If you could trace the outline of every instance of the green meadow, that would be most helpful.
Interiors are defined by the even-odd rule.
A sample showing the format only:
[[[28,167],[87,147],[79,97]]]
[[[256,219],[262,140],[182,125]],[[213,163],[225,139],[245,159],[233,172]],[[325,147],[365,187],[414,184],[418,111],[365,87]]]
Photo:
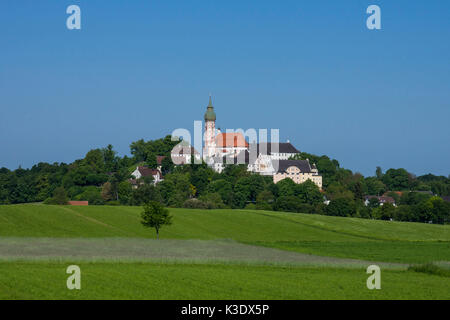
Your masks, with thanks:
[[[420,299],[450,299],[450,279],[446,273],[408,271],[408,265],[432,263],[447,271],[450,264],[450,226],[371,220],[252,210],[216,210],[170,209],[174,224],[161,230],[161,241],[156,243],[154,230],[144,228],[140,223],[141,207],[107,206],[94,206],[84,207],[29,204],[0,206],[0,299]],[[379,263],[382,270],[382,290],[367,290],[365,266],[374,262]],[[82,290],[67,290],[65,268],[70,264],[78,264],[82,270]]]

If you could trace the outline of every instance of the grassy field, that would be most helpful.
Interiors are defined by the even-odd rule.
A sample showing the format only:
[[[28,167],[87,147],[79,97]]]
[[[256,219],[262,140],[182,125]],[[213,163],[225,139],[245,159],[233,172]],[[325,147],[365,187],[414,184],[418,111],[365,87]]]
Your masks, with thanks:
[[[381,290],[367,290],[366,285],[367,274],[364,269],[355,270],[340,268],[312,268],[234,265],[123,263],[78,263],[82,271],[81,290],[69,290],[65,287],[67,276],[65,270],[67,263],[17,263],[0,263],[0,299],[155,299],[450,299],[448,278],[409,271],[384,270],[382,274]]]
[[[382,299],[409,298],[448,299],[450,292],[450,277],[406,271],[408,264],[434,262],[448,269],[450,262],[450,226],[394,222],[251,210],[214,210],[170,209],[174,217],[172,225],[161,230],[162,242],[144,242],[155,238],[154,230],[144,229],[140,223],[141,207],[122,207],[100,206],[79,207],[35,205],[0,205],[0,262],[0,298],[8,299],[23,298],[73,298],[88,299],[92,298],[231,299],[316,299],[352,298]],[[365,282],[367,275],[360,265],[348,259],[355,259],[363,264],[370,261],[392,263],[398,266],[383,263],[382,290],[375,292],[366,289]],[[69,291],[65,286],[65,266],[75,260],[82,267],[84,288],[78,292]],[[104,261],[89,262],[96,252],[101,252]],[[171,258],[166,262],[151,261],[150,257]],[[251,264],[245,264],[245,256],[254,258]],[[45,258],[38,261],[32,261],[37,254]],[[19,252],[20,259],[7,257]],[[189,264],[181,258],[192,259],[195,263]],[[77,250],[88,247],[92,250]]]

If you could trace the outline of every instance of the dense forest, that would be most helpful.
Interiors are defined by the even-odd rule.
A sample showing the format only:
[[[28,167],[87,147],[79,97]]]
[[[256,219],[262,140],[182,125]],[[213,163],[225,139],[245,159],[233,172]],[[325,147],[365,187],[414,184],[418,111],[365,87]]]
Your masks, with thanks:
[[[174,166],[170,159],[170,152],[177,143],[172,141],[170,135],[165,138],[151,141],[140,140],[130,144],[131,156],[119,157],[111,145],[101,149],[90,150],[83,159],[77,160],[70,164],[60,163],[40,163],[29,169],[19,168],[13,171],[6,168],[0,168],[0,204],[10,204],[36,202],[44,202],[50,204],[63,204],[70,200],[88,200],[90,205],[140,205],[151,200],[156,200],[167,206],[210,209],[211,208],[241,208],[284,211],[390,220],[435,223],[449,223],[450,203],[441,198],[450,195],[450,177],[429,174],[417,177],[403,169],[390,169],[384,172],[378,166],[374,176],[368,177],[340,167],[339,162],[326,156],[321,156],[305,153],[297,154],[296,159],[307,159],[316,164],[319,172],[323,177],[323,191],[319,190],[315,184],[309,181],[302,184],[296,184],[288,178],[274,184],[271,177],[248,173],[245,165],[227,165],[222,173],[216,173],[205,164]],[[160,165],[165,180],[155,185],[152,180],[144,177],[137,188],[133,188],[129,180],[137,165],[146,165],[152,168],[157,167],[157,156],[166,156]],[[377,199],[371,199],[368,205],[363,204],[365,195],[386,195],[395,199],[396,205],[388,203],[380,206]],[[327,205],[323,200],[330,200]]]

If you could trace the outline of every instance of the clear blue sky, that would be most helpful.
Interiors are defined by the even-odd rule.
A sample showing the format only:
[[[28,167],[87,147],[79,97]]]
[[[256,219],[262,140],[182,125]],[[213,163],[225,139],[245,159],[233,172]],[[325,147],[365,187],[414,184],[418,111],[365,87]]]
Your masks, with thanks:
[[[384,169],[403,167],[416,174],[432,173],[450,175],[450,1],[335,1],[262,1],[166,1],[42,0],[38,1],[2,0],[0,4],[0,167],[29,167],[39,162],[69,162],[83,157],[88,150],[112,144],[121,155],[129,154],[129,144],[139,139],[155,139],[171,133],[174,128],[192,128],[194,120],[202,119],[211,91],[218,119],[216,124],[223,128],[279,128],[282,140],[288,139],[301,151],[328,155],[339,160],[342,166],[372,176],[377,165]],[[366,28],[366,8],[371,4],[380,5],[382,13],[382,30],[372,32]],[[82,30],[66,29],[66,8],[72,4],[80,5],[82,12]]]

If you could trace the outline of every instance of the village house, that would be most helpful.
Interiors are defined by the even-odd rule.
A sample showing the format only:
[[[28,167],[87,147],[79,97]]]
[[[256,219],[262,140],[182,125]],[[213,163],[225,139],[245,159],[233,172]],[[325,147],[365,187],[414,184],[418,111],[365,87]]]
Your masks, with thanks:
[[[149,168],[146,166],[137,166],[137,167],[133,173],[131,174],[133,178],[129,180],[134,189],[135,188],[139,187],[137,186],[143,183],[144,182],[140,181],[146,177],[152,177],[154,185],[164,180],[161,172],[159,169],[155,169]]]
[[[201,161],[201,156],[199,152],[187,142],[186,141],[182,141],[174,147],[171,152],[171,159],[174,165],[179,165],[190,164],[192,159],[190,158],[194,157],[196,161]]]
[[[315,165],[311,165],[308,159],[306,160],[283,160],[273,161],[273,163],[278,162],[278,168],[273,175],[274,184],[286,178],[292,179],[295,183],[299,184],[304,182],[310,180],[316,184],[322,190],[322,176],[318,174],[318,171]]]
[[[396,206],[395,199],[391,197],[387,196],[380,196],[370,195],[364,197],[364,202],[365,206],[368,206],[370,202],[371,201],[369,200],[374,198],[378,200],[380,206],[384,205],[385,203],[389,203],[394,205],[395,206]]]

